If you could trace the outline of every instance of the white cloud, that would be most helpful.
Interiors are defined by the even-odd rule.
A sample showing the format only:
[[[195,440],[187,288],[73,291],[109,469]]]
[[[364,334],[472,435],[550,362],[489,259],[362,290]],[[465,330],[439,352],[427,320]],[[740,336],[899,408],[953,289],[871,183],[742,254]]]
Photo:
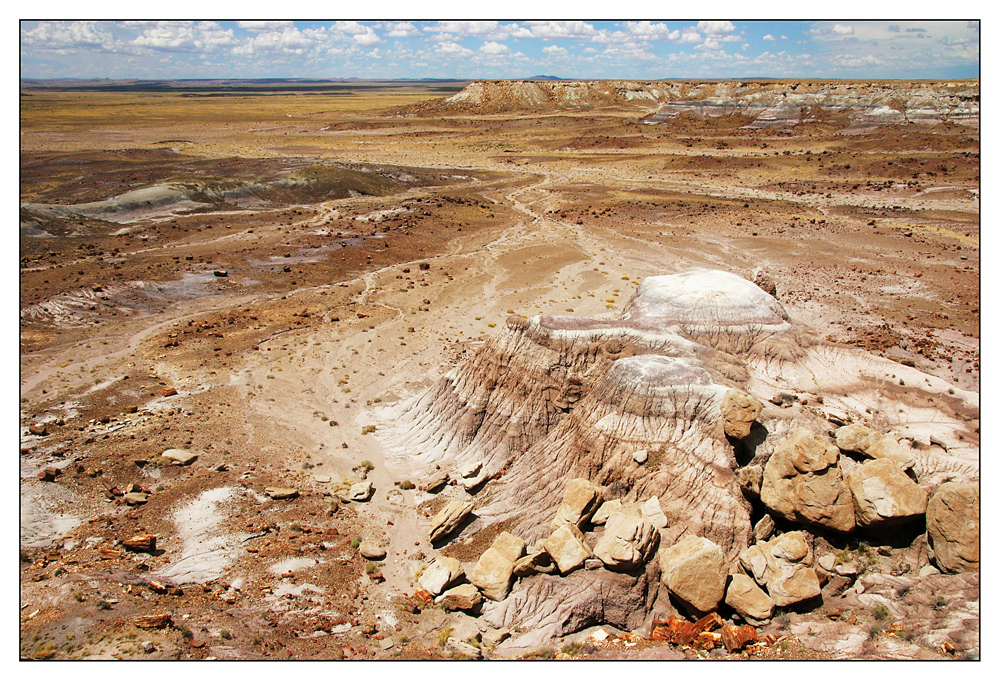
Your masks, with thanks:
[[[448,57],[455,56],[466,57],[472,55],[473,51],[454,42],[443,42],[437,44],[434,48],[435,52]]]
[[[766,34],[768,35],[763,36],[762,40],[767,41],[775,41],[776,39],[773,35],[769,34]]]
[[[568,50],[563,47],[555,45],[551,45],[543,48],[542,52],[551,56],[563,56],[568,54]]]
[[[647,40],[677,40],[680,36],[680,31],[676,30],[671,32],[666,23],[645,21],[635,22],[630,21],[625,24],[628,31],[634,37]]]
[[[600,36],[600,32],[595,29],[592,24],[581,21],[548,21],[542,22],[530,21],[525,23],[529,28],[533,37],[544,39],[592,39]]]
[[[677,41],[681,44],[696,44],[701,42],[702,38],[701,34],[691,28],[686,28],[682,33]]]
[[[707,36],[723,36],[731,34],[736,31],[736,26],[730,21],[699,21],[696,28],[699,32],[703,33]]]
[[[21,31],[21,46],[32,46],[43,50],[60,51],[69,51],[77,49],[85,49],[107,51],[114,51],[119,44],[112,35],[106,22],[85,21],[65,22],[41,21],[33,29]]]
[[[420,36],[420,31],[411,22],[388,22],[382,26],[387,31],[386,36],[395,38]]]
[[[237,27],[251,31],[275,31],[287,28],[294,27],[293,21],[237,21]]]
[[[823,38],[839,38],[854,35],[855,31],[853,26],[836,23],[836,24],[819,26],[805,31],[807,35]]]
[[[480,51],[486,54],[495,55],[507,53],[509,49],[507,45],[493,41],[487,41],[480,47]]]
[[[780,38],[782,40],[787,40],[789,39],[788,36],[785,35],[781,35]]]
[[[438,21],[434,25],[423,27],[425,32],[438,34],[442,40],[447,40],[454,36],[461,38],[472,37],[484,40],[498,41],[520,37],[531,37],[531,32],[515,23],[503,24],[497,21]]]

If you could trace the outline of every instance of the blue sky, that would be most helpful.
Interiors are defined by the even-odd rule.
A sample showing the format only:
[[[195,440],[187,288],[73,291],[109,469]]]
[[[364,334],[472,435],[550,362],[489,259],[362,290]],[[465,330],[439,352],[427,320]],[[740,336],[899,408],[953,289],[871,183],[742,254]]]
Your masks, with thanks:
[[[979,21],[787,21],[714,19],[710,20],[594,21],[236,21],[33,21],[20,24],[20,77],[25,78],[249,78],[284,77],[315,78],[516,78],[544,74],[566,78],[597,79],[723,78],[753,76],[820,78],[979,78],[980,46]]]

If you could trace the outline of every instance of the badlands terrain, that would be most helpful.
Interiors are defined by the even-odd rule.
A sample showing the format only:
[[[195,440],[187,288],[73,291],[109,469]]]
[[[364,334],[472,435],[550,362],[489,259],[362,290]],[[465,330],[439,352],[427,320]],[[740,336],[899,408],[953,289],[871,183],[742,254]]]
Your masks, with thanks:
[[[20,232],[20,654],[27,659],[978,659],[979,655],[979,82],[842,82],[838,81],[359,83],[202,81],[163,83],[21,83]]]

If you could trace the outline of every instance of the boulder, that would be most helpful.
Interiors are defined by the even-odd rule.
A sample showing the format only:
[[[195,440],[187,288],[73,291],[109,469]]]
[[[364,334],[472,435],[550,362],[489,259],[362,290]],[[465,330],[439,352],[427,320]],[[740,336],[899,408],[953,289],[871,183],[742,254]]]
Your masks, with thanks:
[[[560,573],[564,575],[582,566],[587,558],[593,556],[592,552],[586,544],[583,535],[575,524],[564,522],[543,541],[542,547],[555,562],[558,567]]]
[[[869,448],[877,442],[882,439],[883,435],[862,424],[851,424],[838,428],[834,433],[836,444],[839,449],[846,452],[853,452],[861,454],[866,454]]]
[[[768,593],[776,606],[783,607],[814,598],[821,594],[821,588],[817,574],[812,567],[802,567],[784,566],[772,575],[767,584]]]
[[[372,482],[366,480],[352,485],[348,493],[348,498],[353,501],[367,501],[371,496],[373,492]]]
[[[419,586],[433,596],[438,596],[448,587],[463,576],[464,572],[460,562],[455,558],[440,556],[431,565],[424,569],[419,579]]]
[[[485,469],[480,469],[478,473],[472,477],[462,478],[461,483],[466,491],[470,493],[484,483],[490,477],[488,473]]]
[[[769,619],[773,613],[774,601],[748,576],[741,574],[733,575],[726,591],[725,603],[731,607],[741,616],[745,619],[759,622]]]
[[[727,436],[738,439],[743,439],[749,436],[752,425],[760,414],[763,407],[762,403],[750,396],[735,389],[730,389],[724,397],[721,406],[721,414],[723,421],[724,431]]]
[[[482,467],[482,462],[474,462],[464,465],[459,471],[462,478],[473,478],[479,473]]]
[[[780,568],[788,566],[795,567],[808,567],[813,565],[814,556],[811,548],[801,530],[785,533],[769,541],[756,544],[741,552],[739,559],[740,566],[761,585],[765,585]]]
[[[648,454],[647,450],[638,450],[633,453],[633,459],[636,463],[641,464],[645,463],[648,459]]]
[[[681,601],[699,613],[706,613],[715,609],[724,596],[728,573],[728,563],[720,547],[708,539],[687,534],[683,539],[671,546],[659,549],[659,558],[662,583]]]
[[[444,650],[445,653],[454,658],[461,659],[478,660],[482,659],[482,653],[479,648],[468,643],[453,638],[449,638],[446,643]]]
[[[602,525],[606,523],[610,515],[622,508],[622,503],[620,499],[614,499],[603,503],[597,510],[591,518],[591,523],[594,525]]]
[[[469,581],[481,590],[484,596],[495,601],[503,600],[509,592],[513,575],[513,564],[524,554],[524,542],[515,536],[503,531],[494,541],[491,547],[484,552],[475,566],[468,574]]]
[[[615,512],[607,521],[605,532],[594,548],[594,555],[601,560],[606,567],[616,570],[627,570],[640,565],[649,560],[656,548],[659,538],[657,528],[647,520],[629,513]]]
[[[435,604],[440,606],[444,609],[450,611],[459,610],[468,611],[473,609],[482,601],[482,597],[479,591],[471,584],[462,584],[446,591],[434,599]]]
[[[432,492],[446,485],[449,480],[448,474],[442,471],[431,476],[423,486],[424,491]]]
[[[602,500],[600,492],[591,481],[580,478],[568,480],[562,503],[557,509],[555,517],[551,522],[551,526],[554,530],[566,523],[570,523],[578,527],[582,526],[594,513],[600,505]]]
[[[763,468],[759,465],[749,465],[736,470],[736,478],[744,495],[752,499],[759,499],[763,478]]]
[[[183,449],[167,449],[160,455],[163,457],[170,460],[173,464],[181,466],[187,466],[194,462],[199,456]]]
[[[851,492],[839,468],[839,451],[835,446],[804,428],[798,428],[790,437],[777,447],[765,466],[760,491],[760,499],[768,509],[788,520],[815,525],[844,533],[851,532],[855,528],[854,507]]]
[[[773,519],[769,514],[765,514],[754,526],[753,531],[754,537],[757,543],[763,542],[768,540],[774,532],[775,528],[775,524]]]
[[[765,292],[773,297],[777,298],[777,293],[776,284],[773,279],[762,267],[758,267],[753,272],[751,276],[751,281]]]
[[[557,571],[557,567],[553,562],[551,556],[544,550],[532,551],[514,563],[512,572],[515,577],[524,577],[536,574],[551,574]]]
[[[881,433],[861,424],[851,424],[837,429],[834,434],[837,446],[842,451],[858,453],[873,459],[892,459],[904,470],[913,466],[915,462],[912,452],[898,442],[895,438]]]
[[[359,549],[360,554],[365,558],[369,560],[375,560],[380,561],[385,559],[387,550],[370,542],[365,541],[360,544]]]
[[[430,523],[430,541],[433,543],[453,532],[472,511],[474,504],[470,501],[465,502],[459,501],[451,501],[444,506],[432,519]]]
[[[665,529],[668,525],[668,521],[662,509],[659,498],[654,496],[645,502],[639,507],[643,518],[656,529]]]
[[[934,564],[943,572],[979,571],[980,557],[980,493],[977,485],[968,483],[947,482],[940,485],[928,502],[926,513],[927,534]]]
[[[927,505],[927,493],[904,472],[894,460],[886,458],[867,461],[847,476],[847,481],[853,496],[856,522],[860,527],[882,526],[905,521],[925,514]]]
[[[267,487],[265,490],[265,494],[272,499],[278,500],[294,498],[298,496],[298,490],[294,488],[272,487]]]
[[[140,505],[146,503],[149,495],[145,493],[137,492],[131,492],[122,496],[127,505]]]

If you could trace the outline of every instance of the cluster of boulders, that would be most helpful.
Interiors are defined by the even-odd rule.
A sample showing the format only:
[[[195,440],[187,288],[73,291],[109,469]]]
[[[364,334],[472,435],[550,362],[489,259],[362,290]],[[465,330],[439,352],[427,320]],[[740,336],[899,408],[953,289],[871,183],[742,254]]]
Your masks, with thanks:
[[[668,545],[664,539],[668,521],[656,496],[628,505],[620,499],[604,500],[604,490],[587,479],[570,479],[546,537],[530,546],[509,532],[501,532],[467,575],[458,560],[441,556],[422,572],[418,584],[447,609],[474,610],[484,598],[499,602],[507,597],[517,579],[537,574],[566,575],[579,568],[628,572],[658,557],[661,581],[676,602],[691,615],[702,616],[725,604],[746,621],[756,625],[771,618],[776,608],[820,600],[822,585],[832,577],[856,574],[856,566],[846,565],[832,553],[815,557],[811,537],[801,529],[777,533],[776,519],[843,534],[925,520],[930,553],[938,569],[945,572],[978,570],[978,486],[946,481],[929,496],[912,474],[913,456],[896,439],[861,425],[845,425],[833,433],[833,440],[800,427],[776,447],[764,465],[742,467],[737,473],[748,496],[759,500],[767,512],[754,526],[751,544],[731,560],[720,546],[705,537],[687,533]],[[734,389],[722,400],[722,425],[729,438],[746,439],[761,412],[762,403]],[[431,520],[431,541],[438,541],[454,532],[473,511],[473,501],[450,501]],[[605,527],[593,546],[589,545],[583,526]],[[473,465],[462,471],[463,479],[482,475]]]

